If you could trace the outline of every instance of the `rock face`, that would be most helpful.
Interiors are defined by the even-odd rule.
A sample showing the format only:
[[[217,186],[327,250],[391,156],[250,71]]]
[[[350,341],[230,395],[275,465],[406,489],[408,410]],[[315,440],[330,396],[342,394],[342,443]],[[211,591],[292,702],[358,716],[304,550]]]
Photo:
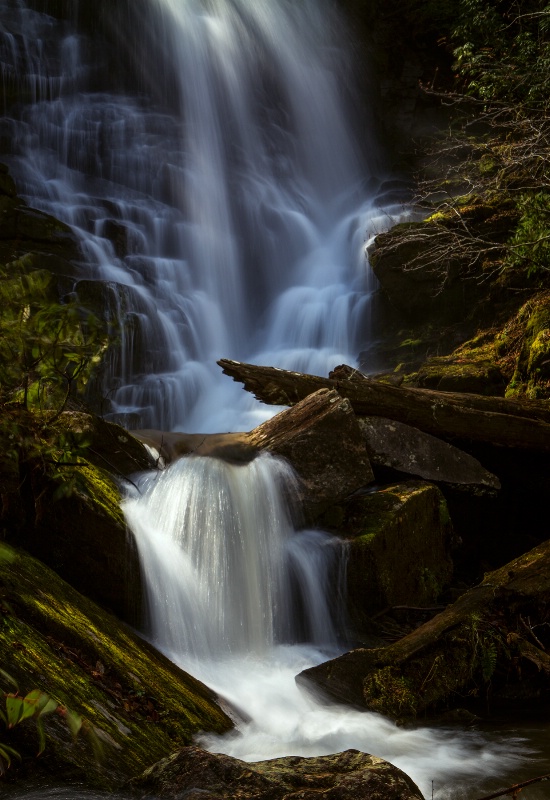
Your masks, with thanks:
[[[338,700],[362,706],[397,719],[409,718],[456,706],[457,702],[486,711],[488,702],[493,711],[503,708],[509,712],[517,708],[540,708],[550,701],[550,658],[547,652],[550,641],[547,630],[550,613],[550,540],[496,571],[487,574],[482,583],[468,591],[441,613],[397,642],[386,647],[354,650],[338,658],[302,672],[298,678],[300,682],[311,683]]]
[[[69,227],[56,219],[40,211],[28,207],[22,199],[17,197],[15,185],[4,165],[0,164],[0,263],[6,264],[24,255],[34,258],[36,263],[35,269],[45,268],[53,272],[70,275],[74,273],[74,268],[70,263],[81,259],[80,248],[76,238]]]
[[[369,250],[369,256],[374,271],[391,305],[409,321],[416,322],[428,319],[449,325],[466,318],[476,306],[482,310],[482,300],[488,293],[490,283],[483,283],[484,271],[490,273],[491,267],[490,258],[498,259],[498,244],[506,241],[518,218],[518,212],[511,201],[484,202],[472,199],[469,204],[433,215],[421,223],[403,223],[378,236]],[[495,245],[489,256],[473,258],[468,243],[469,237],[479,236]]]
[[[500,483],[498,478],[482,467],[479,461],[456,447],[406,424],[380,417],[361,417],[358,422],[364,435],[368,454],[372,464],[379,465],[425,479],[467,488],[476,493],[481,493],[500,490]]]
[[[350,543],[348,563],[348,594],[352,615],[360,628],[372,614],[388,607],[406,604],[410,606],[433,606],[452,574],[451,547],[453,539],[453,531],[443,495],[434,485],[418,481],[411,481],[392,485],[372,493],[353,497],[346,503],[343,521],[339,528],[342,534],[354,536]]]
[[[249,444],[255,447],[268,450],[287,459],[295,469],[302,483],[303,509],[307,519],[313,520],[325,509],[341,500],[354,491],[370,483],[374,478],[357,420],[349,402],[341,397],[335,390],[320,389],[289,409],[282,412],[253,430],[248,437]]]
[[[46,718],[46,750],[32,768],[68,781],[80,781],[91,787],[113,788],[170,753],[177,747],[187,745],[199,730],[226,731],[233,724],[216,704],[214,694],[201,683],[187,675],[116,619],[74,590],[48,568],[25,553],[0,542],[0,596],[2,600],[2,634],[0,638],[0,662],[4,670],[16,680],[22,693],[38,688],[52,696],[59,703],[85,718],[87,726],[93,726],[102,746],[102,756],[98,761],[87,737],[81,733],[75,744],[65,724],[54,714]],[[25,759],[35,759],[37,747],[37,733],[32,721],[24,721],[10,732],[9,743],[20,750]]]
[[[124,476],[151,467],[151,461],[144,446],[124,429],[84,413],[65,412],[56,423],[63,435],[86,443],[79,466],[65,468],[61,476],[54,478],[46,471],[40,459],[20,463],[18,483],[8,493],[0,492],[2,516],[7,515],[10,508],[20,506],[22,518],[18,524],[11,523],[7,528],[8,540],[27,549],[80,591],[129,621],[138,622],[140,614],[140,593],[139,566],[120,506],[121,488],[127,484]],[[75,481],[70,492],[64,491],[71,481]]]
[[[223,755],[209,753],[194,747],[187,747],[155,765],[138,778],[130,782],[129,787],[141,798],[151,797],[196,800],[232,800],[236,797],[248,800],[422,800],[422,795],[412,780],[400,770],[382,759],[355,750],[314,758],[289,757],[254,763],[248,763]]]

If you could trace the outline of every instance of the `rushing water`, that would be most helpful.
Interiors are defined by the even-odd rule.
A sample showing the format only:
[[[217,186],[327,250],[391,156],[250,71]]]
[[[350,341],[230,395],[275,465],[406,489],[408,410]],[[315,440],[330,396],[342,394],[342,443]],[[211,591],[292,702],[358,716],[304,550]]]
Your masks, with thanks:
[[[351,62],[342,45],[349,37],[329,0],[134,0],[124,20],[112,10],[114,49],[36,10],[24,0],[0,0],[0,65],[4,85],[22,99],[2,119],[0,131],[19,190],[31,204],[68,222],[81,239],[83,256],[76,291],[83,296],[90,281],[102,281],[110,310],[120,321],[120,352],[113,357],[104,387],[112,416],[143,427],[211,431],[249,429],[266,414],[216,368],[216,359],[227,357],[323,374],[340,362],[352,363],[372,343],[372,278],[363,254],[368,239],[407,214],[392,196],[392,183],[383,172],[368,113],[361,119],[361,147],[356,142]],[[265,455],[242,467],[207,458],[187,457],[162,473],[141,477],[141,492],[124,503],[147,575],[148,635],[165,653],[227,697],[246,719],[232,736],[201,738],[204,746],[250,760],[286,754],[323,754],[353,747],[387,757],[407,771],[430,797],[449,798],[493,775],[506,775],[524,757],[516,740],[491,741],[480,735],[428,729],[403,730],[377,715],[321,704],[297,688],[294,675],[342,649],[345,625],[337,598],[345,559],[341,544],[321,532],[299,530],[299,512],[293,504],[294,478],[288,466]]]

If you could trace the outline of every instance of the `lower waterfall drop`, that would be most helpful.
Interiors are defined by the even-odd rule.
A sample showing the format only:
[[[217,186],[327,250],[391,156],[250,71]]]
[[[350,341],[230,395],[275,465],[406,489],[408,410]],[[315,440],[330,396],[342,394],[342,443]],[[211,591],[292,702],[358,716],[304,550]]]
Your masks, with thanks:
[[[379,715],[322,701],[296,686],[296,674],[343,651],[337,632],[345,629],[342,598],[345,575],[345,543],[320,531],[297,530],[297,479],[288,463],[263,453],[246,465],[238,465],[207,457],[185,456],[160,473],[148,473],[141,478],[140,490],[124,502],[124,512],[134,535],[144,576],[150,640],[174,662],[204,682],[231,705],[239,718],[234,731],[223,736],[205,734],[197,740],[202,747],[250,762],[291,755],[312,756],[329,754],[352,748],[371,753],[391,761],[411,776],[428,798],[433,780],[437,800],[460,797],[456,787],[476,786],[482,778],[498,775],[524,760],[525,753],[519,741],[490,742],[481,734],[427,728],[403,729]]]

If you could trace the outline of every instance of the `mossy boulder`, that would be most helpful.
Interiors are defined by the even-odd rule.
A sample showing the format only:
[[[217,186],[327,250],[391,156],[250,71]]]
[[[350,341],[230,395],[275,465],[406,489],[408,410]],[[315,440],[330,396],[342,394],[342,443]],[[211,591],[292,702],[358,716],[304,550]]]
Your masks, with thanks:
[[[334,697],[398,719],[405,719],[461,706],[469,706],[482,714],[489,710],[526,711],[547,706],[550,702],[550,658],[547,653],[549,638],[547,632],[550,619],[550,540],[488,575],[480,584],[467,592],[441,613],[394,644],[369,650],[362,647],[300,674],[300,682],[311,682]]]
[[[368,624],[368,619],[377,612],[389,606],[405,605],[414,606],[429,606],[434,604],[452,576],[451,548],[453,541],[453,531],[445,500],[439,489],[430,483],[419,481],[409,481],[391,485],[377,491],[352,497],[344,507],[343,521],[339,526],[339,533],[350,537],[348,567],[348,597],[354,619],[360,627]]]
[[[26,458],[21,454],[17,470],[17,484],[13,476],[1,493],[4,536],[9,542],[22,546],[49,566],[80,591],[122,617],[134,622],[139,621],[141,609],[140,571],[137,556],[120,507],[121,493],[129,484],[127,475],[151,467],[151,461],[144,446],[124,429],[88,414],[77,412],[65,412],[52,424],[50,432],[66,443],[70,453],[69,463],[55,466],[37,455]],[[30,415],[26,424],[37,423]]]
[[[81,736],[74,742],[66,726],[57,714],[46,718],[46,751],[36,760],[37,740],[32,721],[25,722],[8,732],[8,742],[22,752],[24,773],[48,775],[68,782],[77,781],[89,787],[114,788],[179,747],[189,745],[194,734],[202,730],[222,732],[232,727],[230,720],[217,705],[214,694],[198,681],[187,675],[116,619],[77,592],[50,569],[24,552],[0,542],[0,661],[4,670],[15,679],[22,693],[38,688],[52,696],[57,702],[82,716],[93,729],[102,746],[102,757],[97,761],[87,736]]]
[[[378,236],[368,251],[371,265],[390,304],[402,314],[404,318],[414,322],[423,321],[428,318],[441,324],[452,324],[480,314],[491,284],[487,279],[497,268],[502,255],[498,246],[506,241],[519,216],[512,201],[500,196],[489,201],[468,196],[455,202],[452,207],[433,214],[422,222],[403,223]],[[487,253],[474,253],[472,243],[477,238],[494,243],[494,247]]]
[[[225,755],[206,752],[191,746],[174,754],[148,770],[136,780],[131,781],[129,788],[141,798],[151,797],[180,799],[186,797],[208,800],[237,799],[248,800],[352,800],[422,800],[422,795],[413,780],[396,767],[383,759],[355,750],[330,755],[308,758],[294,756],[253,763],[247,763]]]
[[[530,298],[508,322],[496,338],[496,350],[503,359],[514,360],[514,371],[506,389],[506,397],[514,398],[541,399],[550,397],[550,292],[544,290]]]
[[[418,370],[405,376],[403,385],[442,391],[461,392],[493,396],[503,396],[508,382],[505,367],[500,365],[495,339],[495,331],[490,331],[479,335],[461,345],[447,356],[435,356],[426,360]]]

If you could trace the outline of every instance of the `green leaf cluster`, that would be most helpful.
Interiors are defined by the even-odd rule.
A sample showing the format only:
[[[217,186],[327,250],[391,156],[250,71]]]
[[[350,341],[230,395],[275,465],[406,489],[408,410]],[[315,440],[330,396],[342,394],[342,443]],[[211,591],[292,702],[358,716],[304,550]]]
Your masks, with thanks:
[[[455,69],[463,91],[483,101],[514,104],[517,114],[547,108],[550,94],[550,4],[543,5],[535,0],[514,0],[507,2],[496,0],[460,0],[456,25],[451,33],[451,39],[454,44]]]
[[[17,403],[26,409],[53,410],[56,414],[63,410],[70,396],[76,396],[83,391],[93,372],[97,368],[108,345],[108,336],[105,327],[95,315],[87,313],[74,301],[60,302],[54,291],[52,274],[44,270],[28,270],[25,257],[0,268],[0,301],[3,305],[0,320],[0,403]]]
[[[0,720],[8,731],[27,720],[34,720],[37,729],[38,739],[38,748],[37,755],[41,754],[46,746],[46,735],[44,727],[44,718],[54,713],[64,720],[74,740],[81,731],[87,735],[97,758],[101,755],[101,743],[95,731],[89,722],[73,711],[66,707],[61,705],[47,693],[39,689],[35,688],[24,696],[20,694],[16,682],[8,673],[0,669],[0,678],[4,684],[8,684],[14,688],[15,692],[2,693],[5,703],[4,708],[0,707]],[[0,778],[11,765],[13,758],[21,759],[20,753],[0,738]]]
[[[24,472],[39,462],[42,471],[59,482],[58,497],[65,496],[79,489],[80,475],[66,466],[79,466],[89,444],[83,436],[73,432],[65,433],[55,424],[69,402],[80,401],[87,384],[100,364],[110,342],[106,325],[79,305],[74,299],[60,301],[53,276],[49,271],[34,268],[34,259],[24,257],[0,267],[0,472],[5,482],[19,483]]]
[[[510,243],[509,265],[525,269],[528,277],[541,277],[550,271],[550,191],[540,191],[540,192],[520,195],[517,204],[521,212],[521,217]]]

